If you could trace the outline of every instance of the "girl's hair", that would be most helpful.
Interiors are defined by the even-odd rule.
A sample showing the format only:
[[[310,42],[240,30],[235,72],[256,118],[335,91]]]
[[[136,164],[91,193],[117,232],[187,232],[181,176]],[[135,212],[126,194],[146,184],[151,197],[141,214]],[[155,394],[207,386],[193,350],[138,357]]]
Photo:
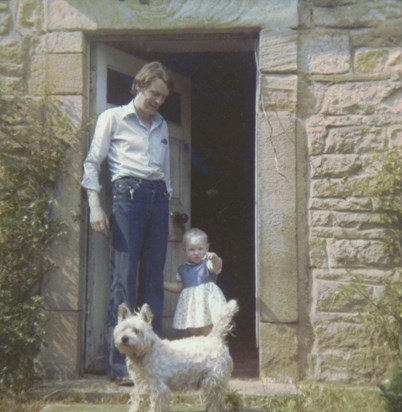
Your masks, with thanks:
[[[170,92],[174,89],[174,84],[171,72],[161,63],[156,61],[155,61],[145,64],[135,76],[130,90],[131,94],[135,95],[137,92],[137,87],[144,88],[149,87],[151,83],[155,80],[159,79],[163,81],[167,86]]]
[[[189,242],[190,240],[199,239],[200,241],[208,243],[208,237],[206,233],[200,229],[196,228],[192,228],[188,230],[184,233],[183,240],[183,245],[186,246]]]

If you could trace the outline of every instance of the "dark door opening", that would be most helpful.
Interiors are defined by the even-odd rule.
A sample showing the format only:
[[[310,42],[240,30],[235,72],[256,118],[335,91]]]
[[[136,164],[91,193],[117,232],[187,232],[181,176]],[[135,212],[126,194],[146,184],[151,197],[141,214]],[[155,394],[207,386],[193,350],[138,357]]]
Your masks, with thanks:
[[[201,228],[207,232],[211,245],[211,250],[216,251],[223,259],[223,270],[217,280],[227,299],[236,298],[240,306],[240,312],[236,319],[235,339],[231,340],[231,348],[235,361],[235,373],[249,375],[258,372],[255,336],[255,290],[254,197],[255,143],[255,105],[256,71],[254,53],[204,53],[159,55],[155,56],[175,71],[192,78],[192,153],[191,200],[192,226]]]
[[[159,60],[174,71],[190,78],[192,82],[192,115],[191,138],[192,142],[191,191],[191,226],[204,229],[208,235],[212,250],[219,254],[223,260],[223,270],[217,281],[227,299],[235,298],[239,301],[240,310],[235,323],[234,338],[229,341],[235,365],[234,376],[258,376],[258,360],[255,332],[255,247],[254,220],[255,126],[256,69],[254,52],[170,53],[136,51],[132,53],[148,61]]]

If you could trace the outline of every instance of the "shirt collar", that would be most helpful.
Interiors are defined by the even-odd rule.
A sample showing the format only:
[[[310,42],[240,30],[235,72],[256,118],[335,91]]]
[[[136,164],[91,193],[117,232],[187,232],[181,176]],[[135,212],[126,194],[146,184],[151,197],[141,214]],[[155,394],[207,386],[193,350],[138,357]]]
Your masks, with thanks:
[[[124,115],[123,117],[133,115],[137,118],[138,118],[136,112],[134,104],[134,99],[132,99],[127,105],[123,105],[122,107]],[[159,114],[161,113],[157,112],[153,115],[153,123],[155,123],[159,125],[163,122],[164,118]]]

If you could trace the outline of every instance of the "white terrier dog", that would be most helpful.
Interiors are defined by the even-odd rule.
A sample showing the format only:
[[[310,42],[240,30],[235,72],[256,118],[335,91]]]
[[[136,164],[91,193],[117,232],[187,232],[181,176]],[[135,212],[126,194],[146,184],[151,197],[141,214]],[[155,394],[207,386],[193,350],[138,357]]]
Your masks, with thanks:
[[[233,368],[233,363],[225,339],[232,327],[232,319],[238,308],[236,300],[231,300],[221,309],[219,319],[208,336],[199,336],[169,341],[160,339],[154,332],[151,325],[153,316],[150,308],[147,304],[143,305],[139,312],[132,314],[124,303],[119,306],[118,323],[114,330],[114,337],[115,345],[121,353],[126,355],[127,368],[135,384],[131,395],[129,412],[161,412],[163,403],[167,400],[170,391],[202,390],[206,398],[207,412],[222,412],[224,408],[224,393]]]

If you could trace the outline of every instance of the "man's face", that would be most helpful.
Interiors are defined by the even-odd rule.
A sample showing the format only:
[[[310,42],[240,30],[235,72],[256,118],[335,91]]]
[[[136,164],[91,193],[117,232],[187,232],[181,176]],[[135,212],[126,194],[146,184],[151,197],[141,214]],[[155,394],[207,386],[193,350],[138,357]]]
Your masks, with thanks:
[[[168,96],[169,94],[169,90],[166,84],[160,79],[155,79],[148,87],[144,88],[138,88],[140,100],[138,101],[140,110],[149,115],[153,115],[162,105]]]

